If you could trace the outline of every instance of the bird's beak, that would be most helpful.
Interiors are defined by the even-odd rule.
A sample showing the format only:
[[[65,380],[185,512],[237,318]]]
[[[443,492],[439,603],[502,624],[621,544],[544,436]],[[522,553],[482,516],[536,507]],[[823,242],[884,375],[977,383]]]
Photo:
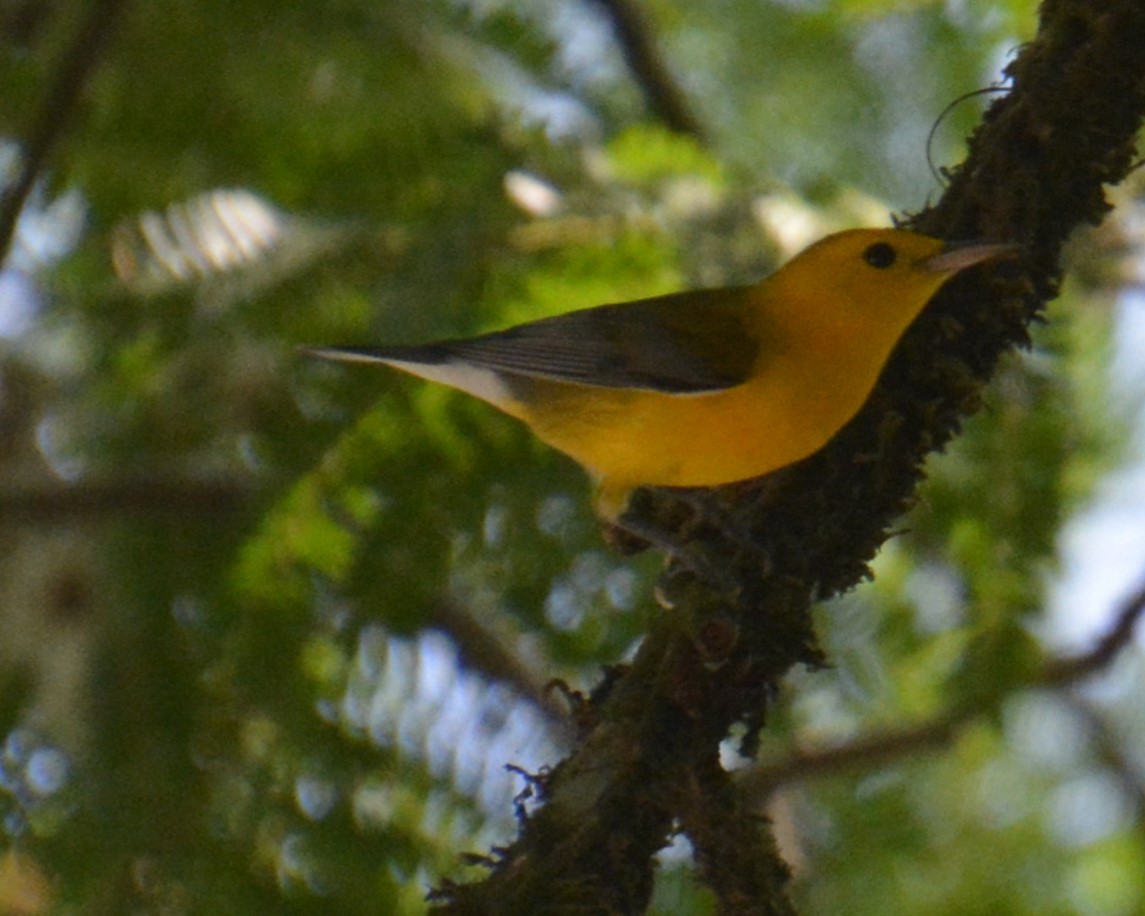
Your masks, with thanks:
[[[1015,257],[1021,253],[1023,246],[1012,243],[954,242],[948,244],[939,253],[919,262],[919,267],[929,272],[948,274],[956,273],[976,264],[992,260]]]

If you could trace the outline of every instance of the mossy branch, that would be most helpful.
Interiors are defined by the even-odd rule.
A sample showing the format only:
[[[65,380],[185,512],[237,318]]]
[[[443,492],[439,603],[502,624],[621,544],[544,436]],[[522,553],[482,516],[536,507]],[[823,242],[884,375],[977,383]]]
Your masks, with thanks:
[[[1121,181],[1133,166],[1135,139],[1145,111],[1145,6],[1135,0],[1049,0],[1042,6],[1039,33],[1008,69],[1013,89],[990,108],[970,142],[970,153],[938,204],[906,221],[915,229],[943,238],[1017,240],[1027,247],[1020,263],[962,275],[944,289],[902,341],[868,404],[828,447],[810,459],[751,485],[722,488],[703,496],[709,508],[680,535],[718,567],[719,588],[674,563],[659,586],[668,609],[647,637],[633,663],[594,696],[578,748],[543,779],[544,805],[523,821],[519,838],[501,854],[487,880],[445,890],[437,913],[463,914],[638,913],[649,903],[657,852],[679,826],[693,838],[702,877],[715,892],[721,913],[792,913],[784,888],[786,870],[755,816],[713,767],[718,744],[737,721],[757,729],[782,676],[794,665],[819,660],[809,611],[812,599],[848,590],[868,576],[868,563],[914,498],[926,454],[944,447],[981,403],[981,394],[1002,354],[1028,343],[1028,329],[1058,290],[1060,249],[1074,227],[1099,223],[1107,209],[1103,186]],[[638,509],[655,528],[669,528],[692,516],[669,492],[646,493]]]

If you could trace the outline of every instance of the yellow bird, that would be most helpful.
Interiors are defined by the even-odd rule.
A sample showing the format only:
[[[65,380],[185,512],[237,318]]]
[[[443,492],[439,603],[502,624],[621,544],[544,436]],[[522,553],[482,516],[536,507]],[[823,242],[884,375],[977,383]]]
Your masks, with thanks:
[[[477,396],[528,425],[539,438],[583,464],[598,481],[597,513],[614,521],[625,508],[629,492],[637,486],[708,487],[761,476],[803,459],[823,447],[863,406],[899,337],[951,276],[973,265],[1017,252],[1017,245],[987,243],[954,245],[905,230],[859,229],[828,235],[756,285],[679,293],[585,309],[470,338],[414,346],[309,348],[309,353],[326,359],[384,364]]]

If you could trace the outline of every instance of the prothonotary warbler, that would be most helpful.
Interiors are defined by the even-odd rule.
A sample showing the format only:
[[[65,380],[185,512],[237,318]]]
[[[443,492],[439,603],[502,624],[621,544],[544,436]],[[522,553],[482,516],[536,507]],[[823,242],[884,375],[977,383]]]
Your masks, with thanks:
[[[685,292],[579,310],[474,337],[412,346],[311,348],[310,354],[333,360],[380,363],[462,390],[525,422],[545,442],[576,459],[598,480],[597,511],[611,521],[624,510],[629,492],[637,486],[706,487],[755,478],[803,459],[823,447],[863,406],[898,339],[943,284],[953,275],[975,264],[1015,253],[1014,244],[949,244],[901,229],[858,229],[833,234],[813,244],[773,274],[752,286]]]

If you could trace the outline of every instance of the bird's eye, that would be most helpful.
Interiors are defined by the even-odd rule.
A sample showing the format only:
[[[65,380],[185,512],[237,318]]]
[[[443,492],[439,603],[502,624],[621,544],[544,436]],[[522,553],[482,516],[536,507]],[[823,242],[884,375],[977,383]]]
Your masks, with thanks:
[[[876,269],[887,269],[895,263],[897,256],[895,248],[887,242],[876,242],[865,249],[862,256],[864,261]]]

